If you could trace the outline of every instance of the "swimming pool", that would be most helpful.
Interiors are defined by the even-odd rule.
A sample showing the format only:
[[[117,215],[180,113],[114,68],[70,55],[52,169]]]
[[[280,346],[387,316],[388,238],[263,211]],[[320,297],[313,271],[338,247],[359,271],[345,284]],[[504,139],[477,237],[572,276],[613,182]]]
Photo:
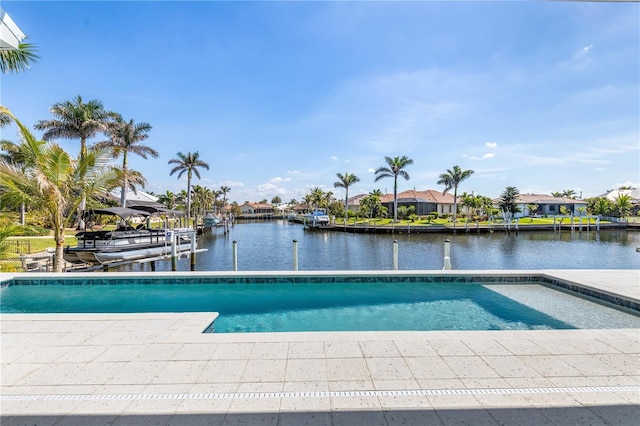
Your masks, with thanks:
[[[119,274],[79,276],[69,274],[57,276],[17,277],[2,284],[0,307],[1,313],[112,313],[161,312],[218,312],[219,316],[205,332],[342,331],[395,330],[477,330],[611,328],[640,327],[640,316],[550,288],[561,283],[531,275],[476,276],[472,275],[402,274],[345,274],[233,275]]]

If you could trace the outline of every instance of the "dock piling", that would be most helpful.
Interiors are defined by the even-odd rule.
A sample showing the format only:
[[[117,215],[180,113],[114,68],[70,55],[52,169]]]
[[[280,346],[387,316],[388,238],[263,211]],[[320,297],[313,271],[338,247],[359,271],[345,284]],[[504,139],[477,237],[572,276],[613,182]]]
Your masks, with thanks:
[[[443,270],[450,270],[451,268],[450,253],[450,240],[447,238],[444,243],[444,263]]]
[[[237,272],[238,271],[237,252],[237,241],[235,240],[232,242],[233,246],[233,270]]]
[[[293,269],[294,271],[298,271],[298,243],[296,239],[294,239],[293,242]]]
[[[393,270],[398,270],[398,242],[399,241],[395,240],[393,242]]]

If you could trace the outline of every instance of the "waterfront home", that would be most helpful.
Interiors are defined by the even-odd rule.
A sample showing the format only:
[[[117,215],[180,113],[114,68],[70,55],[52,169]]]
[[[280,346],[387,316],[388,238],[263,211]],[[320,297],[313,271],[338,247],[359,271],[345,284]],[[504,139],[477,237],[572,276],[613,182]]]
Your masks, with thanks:
[[[441,215],[453,213],[454,196],[449,193],[444,194],[438,190],[426,190],[422,191],[414,190],[407,190],[397,194],[397,201],[398,207],[407,206],[405,207],[414,206],[416,215],[427,215],[434,212]],[[394,197],[393,194],[385,194],[380,197],[381,204],[388,209],[389,215],[393,214]],[[349,210],[358,211],[361,200],[368,194],[360,194],[349,198],[348,203]],[[460,196],[458,201],[460,202]]]
[[[629,189],[615,189],[598,196],[597,198],[605,198],[615,203],[620,196],[623,195],[629,196],[631,199],[631,216],[637,216],[640,212],[640,189],[636,188],[631,188]]]
[[[581,212],[579,209],[584,208],[586,211],[587,201],[583,200],[566,197],[556,197],[544,194],[520,194],[517,199],[517,205],[521,211],[514,215],[515,218],[533,216],[546,216],[561,215],[561,208],[564,206],[571,215],[581,216]],[[493,199],[495,207],[499,205],[501,198]],[[538,206],[532,212],[530,207],[534,205]]]
[[[254,202],[246,202],[240,206],[240,211],[242,215],[260,215],[262,216],[267,215],[271,215],[275,214],[274,208],[271,204],[267,204]]]

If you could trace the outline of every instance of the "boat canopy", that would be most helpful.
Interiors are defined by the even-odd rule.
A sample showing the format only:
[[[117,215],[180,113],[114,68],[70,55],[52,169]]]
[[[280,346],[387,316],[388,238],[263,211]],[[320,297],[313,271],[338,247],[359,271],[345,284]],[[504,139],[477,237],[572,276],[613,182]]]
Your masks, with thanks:
[[[148,216],[151,214],[146,211],[129,208],[123,207],[110,207],[106,208],[94,209],[87,212],[89,214],[98,214],[118,216],[124,219],[134,215]]]
[[[130,208],[133,209],[143,211],[152,214],[156,213],[180,216],[184,215],[183,211],[176,210],[172,210],[160,205],[144,204],[140,204],[134,203],[136,204],[130,204]]]

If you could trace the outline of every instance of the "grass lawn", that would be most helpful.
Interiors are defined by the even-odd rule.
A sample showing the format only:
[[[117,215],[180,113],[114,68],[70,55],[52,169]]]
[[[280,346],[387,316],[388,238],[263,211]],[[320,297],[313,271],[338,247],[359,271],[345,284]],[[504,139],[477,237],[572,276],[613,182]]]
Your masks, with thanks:
[[[430,221],[424,219],[420,219],[416,221],[404,220],[399,220],[395,222],[388,217],[383,219],[351,219],[346,222],[347,226],[353,225],[360,226],[366,225],[373,226],[393,226],[397,227],[416,226],[432,226],[436,225],[441,226],[453,226],[453,222],[449,219],[445,219],[441,218]],[[553,225],[554,221],[554,217],[538,218],[530,218],[526,217],[519,220],[519,226],[538,225]],[[585,218],[581,221],[583,225],[592,224],[596,224],[596,219],[589,219]],[[456,227],[464,227],[467,222],[466,219],[458,219],[456,222]],[[492,226],[500,225],[504,223],[501,219],[491,222]],[[561,224],[571,224],[570,219],[565,218]],[[477,225],[475,221],[469,221],[468,224],[469,227]],[[344,220],[337,219],[335,224],[339,225],[343,224]],[[480,221],[479,225],[489,225],[488,221]],[[574,225],[579,225],[579,218],[574,218]],[[560,220],[556,219],[556,224],[560,224]],[[605,220],[600,223],[607,223]]]

